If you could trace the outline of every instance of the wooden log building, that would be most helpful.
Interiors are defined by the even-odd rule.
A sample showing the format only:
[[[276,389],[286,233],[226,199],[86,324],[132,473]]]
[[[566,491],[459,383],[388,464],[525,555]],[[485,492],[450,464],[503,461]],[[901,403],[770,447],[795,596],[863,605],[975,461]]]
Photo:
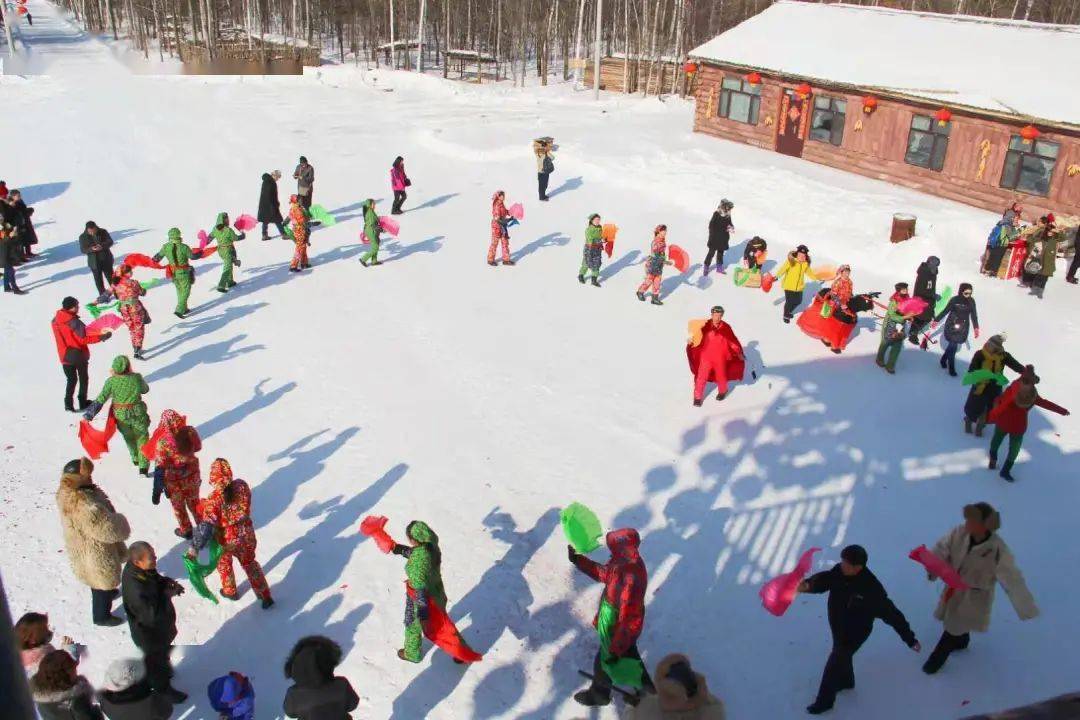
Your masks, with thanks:
[[[996,212],[1019,200],[1029,221],[1044,213],[1080,214],[1080,93],[1068,83],[1050,79],[1071,77],[1080,65],[1080,27],[903,11],[879,7],[782,1],[688,53],[696,65],[694,130],[876,178]]]
[[[600,90],[628,93],[642,92],[647,77],[647,94],[653,95],[678,92],[682,86],[679,82],[683,80],[682,62],[669,57],[663,57],[658,60],[638,56],[628,57],[624,55],[617,54],[601,58],[600,73]],[[584,67],[583,82],[585,87],[593,87],[594,63],[591,57],[583,60]]]

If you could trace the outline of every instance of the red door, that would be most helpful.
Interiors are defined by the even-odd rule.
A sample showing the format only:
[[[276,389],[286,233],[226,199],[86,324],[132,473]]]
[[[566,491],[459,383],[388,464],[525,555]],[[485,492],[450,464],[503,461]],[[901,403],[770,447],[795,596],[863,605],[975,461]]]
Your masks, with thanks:
[[[777,131],[775,151],[795,157],[801,157],[810,118],[810,110],[813,106],[811,96],[799,96],[793,89],[784,89],[782,95],[776,120]]]

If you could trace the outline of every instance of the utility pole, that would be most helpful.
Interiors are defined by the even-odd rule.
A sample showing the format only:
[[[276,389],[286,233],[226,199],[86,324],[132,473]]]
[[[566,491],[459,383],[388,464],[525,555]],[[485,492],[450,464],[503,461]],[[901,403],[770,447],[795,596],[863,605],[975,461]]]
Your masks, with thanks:
[[[389,20],[390,38],[390,43],[391,65],[393,69],[397,69],[397,63],[394,28],[394,0],[390,0],[390,16]]]
[[[574,77],[575,89],[582,80],[583,59],[582,56],[582,40],[585,6],[586,0],[580,0],[579,9],[579,14],[576,32],[574,60],[575,58]]]
[[[419,22],[418,29],[418,72],[423,73],[424,69],[424,58],[423,54],[424,34],[424,25],[426,4],[426,0],[420,0]]]
[[[603,0],[596,0],[597,5],[596,7],[594,59],[594,99],[599,101],[600,79],[600,71],[601,63],[600,59],[601,47],[601,29]]]

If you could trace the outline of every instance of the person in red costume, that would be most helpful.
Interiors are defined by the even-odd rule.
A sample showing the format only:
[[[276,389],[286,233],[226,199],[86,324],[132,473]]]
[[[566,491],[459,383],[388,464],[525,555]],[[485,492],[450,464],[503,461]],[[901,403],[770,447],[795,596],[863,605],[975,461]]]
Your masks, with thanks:
[[[1007,456],[999,475],[1008,482],[1015,482],[1010,472],[1020,450],[1024,435],[1027,429],[1028,413],[1033,407],[1038,406],[1058,414],[1067,416],[1071,413],[1066,409],[1039,396],[1035,386],[1040,381],[1032,365],[1027,365],[1019,378],[1010,385],[998,399],[988,415],[988,422],[995,424],[995,430],[990,444],[989,469],[997,469],[998,451],[1005,437],[1009,438]]]
[[[172,409],[166,409],[162,414],[159,426],[151,438],[155,463],[153,503],[158,504],[161,490],[169,498],[178,526],[174,533],[179,537],[190,540],[193,532],[193,521],[198,522],[197,506],[201,481],[200,466],[196,453],[202,449],[201,439],[195,428],[187,425],[185,419]]]
[[[691,372],[695,377],[694,396],[694,406],[702,405],[707,382],[716,382],[718,390],[717,400],[722,400],[727,396],[729,382],[743,379],[745,371],[745,359],[742,345],[729,325],[723,320],[724,310],[722,306],[714,306],[711,310],[711,319],[703,321],[691,321],[690,326],[692,337],[687,346],[687,353]]]
[[[592,623],[599,628],[601,614],[607,612],[614,620],[607,648],[603,648],[604,638],[594,661],[594,669],[591,687],[575,694],[574,699],[584,706],[601,706],[610,704],[613,680],[605,670],[604,654],[610,663],[625,658],[642,661],[636,643],[642,631],[645,611],[645,594],[648,580],[645,566],[639,552],[640,536],[634,528],[624,528],[611,531],[606,536],[606,542],[612,558],[602,565],[575,551],[572,545],[568,547],[569,561],[580,571],[597,582],[604,584],[600,611]],[[655,688],[642,664],[641,669],[641,687],[637,692],[637,701],[646,693],[655,693]]]

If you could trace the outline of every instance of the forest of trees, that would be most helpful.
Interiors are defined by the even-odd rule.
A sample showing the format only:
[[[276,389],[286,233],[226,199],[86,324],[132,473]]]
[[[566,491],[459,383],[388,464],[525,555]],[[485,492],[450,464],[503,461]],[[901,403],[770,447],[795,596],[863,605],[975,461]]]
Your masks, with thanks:
[[[290,44],[314,44],[344,62],[384,63],[388,57],[395,66],[411,69],[417,65],[416,40],[422,40],[426,65],[439,64],[446,49],[474,51],[496,57],[500,75],[522,83],[527,74],[546,82],[550,75],[569,78],[575,56],[591,56],[597,1],[603,1],[601,28],[603,54],[624,53],[647,60],[681,57],[689,49],[765,9],[773,0],[58,0],[90,30],[128,36],[145,53],[171,54],[181,39],[208,48],[211,58],[223,37],[264,36]],[[848,0],[857,4],[1065,24],[1080,24],[1080,0]],[[394,39],[399,52],[391,54],[374,50]]]

